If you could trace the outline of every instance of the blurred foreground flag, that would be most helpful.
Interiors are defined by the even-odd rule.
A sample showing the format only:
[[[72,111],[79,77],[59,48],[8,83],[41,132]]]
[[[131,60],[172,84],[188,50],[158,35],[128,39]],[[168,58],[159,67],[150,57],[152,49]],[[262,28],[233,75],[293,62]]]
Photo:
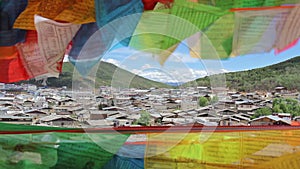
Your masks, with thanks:
[[[80,25],[73,24],[69,23],[59,23],[37,15],[35,15],[35,24],[38,35],[38,44],[41,54],[40,52],[41,57],[45,60],[46,63],[45,68],[47,71],[46,77],[58,77],[62,69],[62,64],[66,49],[68,45],[79,29]]]
[[[17,29],[13,29],[13,26],[15,21],[22,11],[26,8],[27,4],[27,0],[2,0],[0,4],[0,46],[12,46],[18,43],[19,42],[23,42],[25,39],[26,30]]]
[[[82,25],[72,42],[72,47],[71,51],[69,55],[69,59],[75,66],[77,70],[80,74],[84,76],[88,75],[93,66],[98,63],[103,56],[117,44],[121,44],[124,46],[128,46],[129,42],[138,22],[143,11],[143,4],[141,0],[117,0],[112,3],[108,1],[102,0],[95,0],[96,18],[96,23],[91,23]]]
[[[70,23],[81,24],[86,23],[95,22],[95,18],[94,0],[38,0],[28,0],[28,5],[24,12],[23,11],[14,24],[14,28],[17,28],[29,30],[35,30],[34,15],[39,15],[46,18],[57,21],[70,22]]]
[[[22,61],[20,58],[20,56],[16,47],[15,46],[1,47],[0,45],[0,65],[1,69],[0,74],[0,82],[7,83],[15,82],[23,80],[26,80],[30,78],[23,66]]]
[[[50,77],[58,77],[62,69],[63,60],[67,46],[74,36],[81,25],[77,25],[69,23],[60,23],[44,18],[40,16],[36,15],[35,17],[36,31],[29,31],[25,42],[17,45],[19,50],[22,62],[30,77],[30,78],[34,78],[39,79]]]
[[[281,30],[283,25],[282,25],[286,20],[288,15],[291,10],[291,8],[274,7],[274,8],[260,10],[259,8],[252,10],[243,10],[235,12],[235,26],[233,40],[232,52],[232,56],[235,56],[248,54],[261,53],[268,52],[274,48],[276,40],[279,37],[278,30]]]
[[[276,130],[254,131],[235,131],[233,130],[229,132],[207,132],[183,133],[147,133],[147,145],[145,155],[145,169],[162,168],[160,169],[177,168],[193,169],[198,168],[220,169],[231,168],[242,168],[261,169],[265,168],[288,169],[300,168],[300,151],[299,147],[300,131],[291,129],[292,130]]]
[[[151,12],[144,12],[135,32],[130,42],[130,47],[140,50],[153,49],[152,52],[158,55],[162,54],[163,59],[160,59],[161,61],[166,60],[166,53],[169,53],[169,56],[174,50],[174,46],[193,35],[201,31],[205,31],[211,25],[221,17],[229,12],[213,6],[192,2],[188,2],[185,0],[175,0],[171,9],[161,9],[155,10]],[[163,50],[167,50],[169,52],[163,52]],[[201,39],[197,39],[198,42]]]
[[[293,46],[295,43],[300,37],[300,22],[299,18],[300,14],[300,4],[299,4],[295,6],[288,15],[284,23],[282,23],[283,25],[282,29],[279,29],[278,32],[279,35],[276,42],[276,48],[280,51],[281,51],[288,48]]]

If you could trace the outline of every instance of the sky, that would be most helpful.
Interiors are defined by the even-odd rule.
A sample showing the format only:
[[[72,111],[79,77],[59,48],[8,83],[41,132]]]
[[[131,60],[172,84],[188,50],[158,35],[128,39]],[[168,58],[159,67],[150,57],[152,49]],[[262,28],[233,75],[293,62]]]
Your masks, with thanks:
[[[279,54],[275,55],[273,50],[268,53],[251,54],[247,55],[233,57],[225,60],[203,60],[190,57],[187,47],[182,42],[174,52],[167,60],[164,65],[160,65],[156,56],[146,52],[133,50],[127,47],[120,47],[110,52],[102,58],[102,60],[110,63],[143,77],[153,80],[166,83],[181,83],[195,80],[195,79],[206,76],[210,74],[248,70],[268,66],[290,59],[296,56],[300,56],[300,43],[298,42],[295,46]]]

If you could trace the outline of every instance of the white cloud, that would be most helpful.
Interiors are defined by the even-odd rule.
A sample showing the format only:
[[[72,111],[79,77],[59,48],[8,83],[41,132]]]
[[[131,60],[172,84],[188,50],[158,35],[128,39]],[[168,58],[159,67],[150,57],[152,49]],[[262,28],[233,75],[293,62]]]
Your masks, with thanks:
[[[136,69],[132,69],[131,72],[138,75],[139,73],[140,75],[141,70]]]
[[[221,69],[222,72],[225,73],[231,72],[230,71],[225,69]]]
[[[170,82],[175,83],[179,83],[191,81],[204,76],[208,74],[207,73],[205,70],[195,70],[187,68],[172,69],[156,68],[149,68],[151,69],[147,69],[141,70],[135,69],[129,70],[133,73],[146,78],[156,81],[167,83],[167,82],[170,83]]]
[[[141,67],[143,69],[148,69],[152,67],[150,64],[146,64]]]
[[[192,71],[193,77],[194,78],[198,78],[203,77],[208,75],[206,74],[208,74],[206,70],[198,70],[190,69],[191,73]]]
[[[227,73],[231,71],[221,68],[223,69],[208,69],[207,71],[209,75],[218,74],[223,73]]]
[[[167,83],[179,83],[191,81],[208,75],[209,74],[214,74],[218,73],[229,72],[227,70],[223,69],[222,65],[220,65],[219,61],[211,61],[192,58],[187,54],[180,53],[178,52],[171,55],[168,59],[166,63],[162,66],[154,59],[152,55],[146,52],[136,52],[122,59],[120,58],[112,58],[102,59],[105,61],[113,64],[129,71],[140,76],[156,81]],[[133,51],[127,50],[128,54]],[[206,66],[207,70],[202,68]],[[199,65],[200,66],[194,66]]]

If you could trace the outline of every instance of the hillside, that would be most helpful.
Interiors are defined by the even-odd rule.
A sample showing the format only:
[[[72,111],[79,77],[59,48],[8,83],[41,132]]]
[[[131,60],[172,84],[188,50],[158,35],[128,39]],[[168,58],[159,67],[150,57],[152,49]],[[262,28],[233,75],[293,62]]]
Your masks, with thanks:
[[[279,86],[284,86],[291,90],[296,89],[300,91],[300,56],[299,56],[292,59],[273,65],[262,68],[255,69],[246,71],[237,72],[225,73],[227,86],[231,89],[235,89],[239,91],[253,91],[257,90],[264,91],[271,91],[274,87]],[[186,86],[191,86],[196,84],[199,86],[209,86],[210,84],[209,77],[205,77],[196,80],[196,82],[190,82],[183,85]]]
[[[152,87],[163,88],[170,88],[170,86],[165,84],[149,80],[145,78],[135,75],[132,73],[118,67],[112,64],[105,62],[100,62],[97,72],[96,79],[96,87],[103,86],[111,86],[112,77],[116,71],[117,72],[118,72],[114,82],[114,87],[128,87],[126,84],[130,84],[130,86],[129,87],[147,89]],[[63,70],[59,78],[48,78],[47,83],[48,87],[59,87],[66,86],[69,88],[73,87],[72,86],[72,81],[74,68],[72,64],[68,62],[65,62],[63,66]],[[41,82],[37,82],[31,79],[29,83],[41,84]],[[90,79],[87,79],[83,80],[87,83],[89,83]],[[129,77],[133,77],[132,79],[128,79]],[[79,82],[75,80],[74,80],[74,82]]]

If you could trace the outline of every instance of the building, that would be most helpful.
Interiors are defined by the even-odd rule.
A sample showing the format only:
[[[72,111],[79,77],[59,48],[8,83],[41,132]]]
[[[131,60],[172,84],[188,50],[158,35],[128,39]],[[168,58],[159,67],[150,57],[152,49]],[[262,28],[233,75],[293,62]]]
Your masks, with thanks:
[[[250,125],[278,125],[291,125],[291,121],[285,120],[277,116],[271,115],[267,115],[269,116],[262,116],[254,119],[250,121]]]
[[[51,115],[49,116],[48,116],[40,118],[38,122],[37,123],[37,124],[41,123],[39,124],[45,124],[50,126],[67,127],[76,127],[77,125],[77,120],[67,115]]]

